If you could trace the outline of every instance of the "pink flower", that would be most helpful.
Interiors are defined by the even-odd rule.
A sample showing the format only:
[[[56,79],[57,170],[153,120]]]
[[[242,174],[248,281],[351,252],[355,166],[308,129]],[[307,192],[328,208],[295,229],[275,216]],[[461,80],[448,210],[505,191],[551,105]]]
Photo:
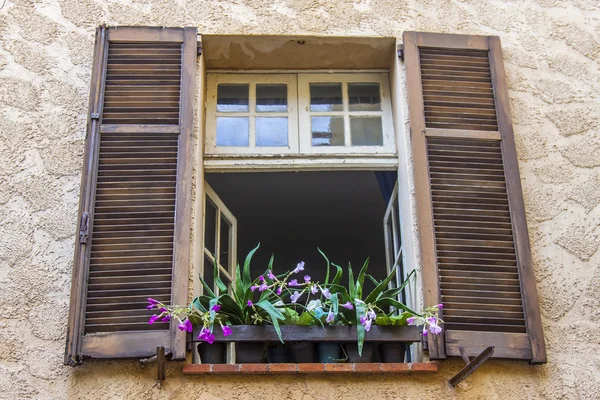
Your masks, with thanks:
[[[165,323],[170,321],[171,318],[170,315],[167,315],[165,316],[160,320]]]
[[[223,335],[226,336],[228,336],[232,334],[232,330],[231,329],[229,326],[222,326]]]
[[[253,307],[253,304],[251,300],[248,300],[247,302],[247,306],[249,307]]]
[[[191,321],[188,319],[185,320],[178,325],[178,329],[182,331],[192,332],[193,328]]]
[[[152,315],[148,323],[148,324],[152,324],[158,320],[159,318],[159,316],[155,314],[153,315]]]
[[[217,313],[221,310],[221,306],[217,304],[213,306],[210,310],[211,311],[213,311]]]
[[[437,304],[436,307],[440,309],[444,308],[443,307],[443,304],[441,303],[439,304]]]
[[[353,308],[353,306],[351,302],[349,301],[347,302],[346,303],[341,305],[343,307],[347,309],[352,310]]]
[[[260,275],[262,276],[258,276],[260,277],[258,278],[260,282],[264,282],[265,280],[264,276]]]

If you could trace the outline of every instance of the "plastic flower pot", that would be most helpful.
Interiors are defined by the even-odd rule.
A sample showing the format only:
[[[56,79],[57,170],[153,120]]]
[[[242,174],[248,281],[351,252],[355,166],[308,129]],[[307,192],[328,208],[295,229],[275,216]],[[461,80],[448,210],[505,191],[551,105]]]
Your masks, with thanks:
[[[211,344],[207,343],[198,343],[198,349],[200,356],[201,362],[204,364],[222,364],[226,363],[226,343],[215,343]]]
[[[262,363],[265,350],[265,343],[259,342],[260,343],[244,342],[237,342],[236,345],[236,363],[240,364],[249,363]]]
[[[285,347],[270,347],[267,351],[267,361],[270,363],[290,363],[290,358],[288,353],[288,349]]]
[[[380,352],[382,362],[387,363],[403,363],[405,359],[406,346],[405,343],[383,343],[379,344],[379,354]]]
[[[317,344],[318,361],[321,363],[336,363],[342,361],[342,349],[339,343],[335,342],[322,342]]]
[[[289,351],[293,362],[298,363],[316,363],[317,361],[315,344],[311,342],[300,342],[289,345]]]
[[[359,356],[358,351],[358,342],[349,342],[345,344],[345,348],[348,358],[348,363],[368,363],[373,362],[373,358],[374,352],[378,350],[375,345],[371,343],[363,343],[362,356]]]

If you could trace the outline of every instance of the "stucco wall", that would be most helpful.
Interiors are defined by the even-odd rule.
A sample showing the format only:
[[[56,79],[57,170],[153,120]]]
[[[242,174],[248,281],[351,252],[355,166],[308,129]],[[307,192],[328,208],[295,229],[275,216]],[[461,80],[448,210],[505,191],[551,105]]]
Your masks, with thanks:
[[[6,1],[0,14],[0,398],[230,398],[304,398],[540,398],[600,398],[600,97],[600,8],[595,0],[454,1],[450,0],[311,1],[306,0],[204,1],[173,0],[125,1],[78,0]],[[198,26],[203,33],[261,34],[370,35],[398,36],[407,30],[499,35],[503,43],[524,193],[548,352],[548,365],[534,367],[518,362],[489,361],[454,392],[445,381],[460,369],[462,361],[443,362],[439,373],[431,376],[371,377],[183,377],[180,362],[169,365],[166,385],[161,391],[154,386],[155,365],[139,366],[137,362],[88,362],[76,368],[62,366],[82,158],[94,28],[100,23],[172,26]]]

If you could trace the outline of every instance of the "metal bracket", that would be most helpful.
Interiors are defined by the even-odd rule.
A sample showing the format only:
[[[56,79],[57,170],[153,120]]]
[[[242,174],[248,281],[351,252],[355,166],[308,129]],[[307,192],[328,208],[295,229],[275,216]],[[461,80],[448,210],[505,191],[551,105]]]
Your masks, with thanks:
[[[402,61],[404,61],[404,48],[403,44],[401,44],[397,46],[397,52],[398,58]]]
[[[90,114],[90,118],[93,120],[98,120],[100,118],[100,114],[95,112]]]
[[[81,216],[81,218],[79,227],[79,240],[80,244],[87,244],[88,242],[89,230],[89,213],[87,212],[83,212]]]
[[[198,42],[197,47],[197,55],[200,56],[202,55],[203,50],[202,43],[200,42]]]
[[[160,345],[157,349],[157,384],[160,389],[166,378],[166,365],[165,348]]]
[[[461,382],[469,376],[487,360],[494,354],[495,347],[493,346],[488,347],[472,360],[470,360],[466,352],[462,346],[459,346],[459,350],[461,354],[462,359],[467,365],[453,377],[449,381],[450,385],[454,388]]]

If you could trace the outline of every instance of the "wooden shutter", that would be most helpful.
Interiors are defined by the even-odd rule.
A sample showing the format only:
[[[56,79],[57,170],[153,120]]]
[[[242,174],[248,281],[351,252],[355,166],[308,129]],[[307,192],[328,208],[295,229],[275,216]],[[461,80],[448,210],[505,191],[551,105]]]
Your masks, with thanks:
[[[176,360],[185,358],[185,334],[177,331],[175,322],[147,324],[152,312],[146,310],[147,298],[152,297],[166,303],[183,304],[187,301],[191,199],[191,155],[197,43],[196,28],[101,27],[97,29],[79,213],[79,234],[76,242],[65,363],[73,365],[81,362],[86,357],[106,358],[143,357],[155,354],[157,346],[164,346]]]
[[[489,346],[495,346],[494,357],[527,360],[533,363],[546,363],[546,354],[517,161],[500,40],[496,37],[404,32],[405,59],[407,74],[411,133],[422,259],[425,305],[443,302],[444,334],[439,336],[428,335],[429,357],[436,359],[459,355],[459,345],[471,355],[476,355]]]

